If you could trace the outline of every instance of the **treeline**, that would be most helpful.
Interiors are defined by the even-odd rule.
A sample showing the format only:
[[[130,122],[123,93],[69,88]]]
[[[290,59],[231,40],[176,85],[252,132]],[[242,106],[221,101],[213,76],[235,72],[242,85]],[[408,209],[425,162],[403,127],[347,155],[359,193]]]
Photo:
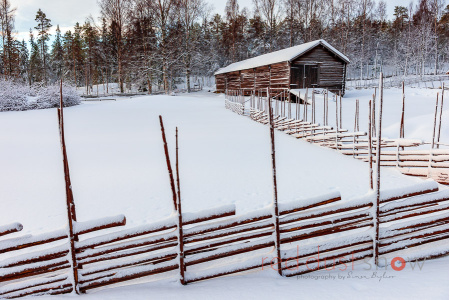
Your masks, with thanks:
[[[35,83],[51,84],[61,78],[78,86],[84,86],[89,94],[93,85],[100,84],[117,83],[122,93],[134,83],[143,91],[151,93],[156,89],[168,92],[178,83],[183,82],[190,88],[193,84],[192,78],[212,76],[217,69],[234,62],[317,39],[325,39],[350,58],[349,73],[362,79],[375,76],[387,66],[398,75],[423,75],[429,72],[437,73],[448,68],[449,52],[449,7],[444,5],[442,0],[421,0],[406,7],[397,6],[392,17],[387,15],[386,2],[369,0],[254,0],[253,7],[241,9],[237,0],[228,0],[224,15],[212,14],[212,8],[203,0],[99,0],[101,16],[98,20],[88,19],[76,24],[72,30],[62,33],[57,25],[55,35],[50,39],[51,20],[39,9],[35,17],[36,25],[28,41],[19,41],[14,38],[14,19],[16,11],[7,0],[0,0],[1,42],[0,74],[6,79],[20,80],[31,85]]]

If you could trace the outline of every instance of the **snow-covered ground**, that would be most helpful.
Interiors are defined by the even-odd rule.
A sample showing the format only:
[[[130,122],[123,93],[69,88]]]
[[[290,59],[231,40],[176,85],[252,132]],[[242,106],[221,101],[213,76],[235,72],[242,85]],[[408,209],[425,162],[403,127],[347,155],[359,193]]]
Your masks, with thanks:
[[[420,270],[418,263],[414,268],[409,264],[401,271],[395,271],[390,268],[386,270],[384,268],[368,270],[369,266],[363,263],[355,264],[353,271],[349,264],[347,270],[321,271],[290,278],[281,278],[276,271],[270,269],[252,271],[240,274],[182,286],[173,278],[138,284],[105,289],[94,293],[83,295],[81,299],[93,300],[152,299],[164,300],[169,299],[197,300],[202,299],[249,299],[253,300],[272,299],[343,299],[347,300],[360,299],[406,299],[410,300],[421,299],[449,299],[448,284],[449,280],[448,267],[448,257],[434,260],[426,261]],[[78,299],[68,296],[48,296],[41,299]]]
[[[175,151],[175,127],[179,126],[181,188],[183,211],[188,212],[234,203],[238,214],[266,206],[272,202],[272,179],[269,128],[225,109],[223,95],[202,92],[189,95],[169,96],[146,96],[131,98],[119,98],[115,101],[87,102],[65,109],[66,143],[78,220],[83,221],[112,215],[126,214],[128,227],[157,221],[170,215],[172,211],[171,193],[163,149],[158,116],[163,115],[172,159]],[[25,226],[20,234],[45,232],[65,227],[66,221],[64,179],[56,109],[0,113],[0,205],[0,224],[19,222]],[[91,299],[116,299],[178,298],[184,299],[241,297],[269,299],[280,296],[290,297],[389,298],[448,298],[448,258],[426,262],[422,271],[387,272],[396,277],[381,280],[352,278],[348,280],[282,279],[275,276],[274,272],[261,272],[212,280],[179,288],[173,279],[101,291],[85,297]],[[279,202],[288,202],[302,199],[336,190],[341,192],[344,201],[366,195],[369,186],[368,165],[330,149],[320,148],[277,131],[276,136]],[[427,139],[431,134],[436,90],[416,90],[407,90],[406,136]],[[385,91],[385,112],[383,136],[397,137],[400,117],[401,90],[391,89]],[[361,130],[365,130],[367,110],[365,106],[372,92],[368,90],[347,92],[343,101],[344,128],[353,129],[354,98],[361,101]],[[395,169],[383,169],[382,174],[382,190],[413,185],[423,179],[404,176]],[[444,116],[442,140],[448,142],[448,94]],[[372,276],[360,265],[356,273]],[[324,271],[313,275],[342,274]],[[330,126],[333,108],[330,100]]]

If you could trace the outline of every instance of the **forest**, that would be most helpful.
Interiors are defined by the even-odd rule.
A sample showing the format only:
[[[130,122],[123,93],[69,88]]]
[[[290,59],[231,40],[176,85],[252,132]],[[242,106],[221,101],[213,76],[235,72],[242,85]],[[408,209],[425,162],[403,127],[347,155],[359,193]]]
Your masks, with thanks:
[[[346,76],[361,79],[376,77],[384,69],[398,76],[437,74],[448,71],[449,53],[449,7],[441,0],[417,0],[406,6],[396,6],[393,15],[388,14],[385,1],[363,0],[254,0],[251,8],[241,8],[237,0],[227,0],[226,7],[223,15],[215,13],[210,3],[203,0],[98,0],[101,13],[98,19],[91,17],[74,24],[73,30],[62,32],[42,10],[38,9],[35,16],[35,27],[30,29],[29,40],[16,39],[15,20],[17,9],[10,0],[0,0],[1,43],[0,48],[0,74],[3,79],[29,85],[50,85],[60,80],[77,87],[85,87],[85,93],[92,93],[93,85],[116,83],[122,93],[136,84],[140,91],[148,93],[164,92],[168,93],[181,83],[185,84],[189,93],[194,84],[213,85],[212,77],[215,71],[231,63],[317,39],[324,39],[351,59]],[[49,34],[56,26],[56,34]]]

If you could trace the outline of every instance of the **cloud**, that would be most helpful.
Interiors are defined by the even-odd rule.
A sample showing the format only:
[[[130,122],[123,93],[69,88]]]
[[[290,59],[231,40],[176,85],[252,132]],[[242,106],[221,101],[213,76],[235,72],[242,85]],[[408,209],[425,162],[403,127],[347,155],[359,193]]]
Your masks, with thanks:
[[[23,31],[17,32],[14,34],[15,38],[19,41],[26,40],[24,41],[28,42],[30,38],[30,34],[29,30],[27,31]],[[60,30],[62,33],[63,34],[67,31],[71,30],[73,33],[73,26],[60,26]],[[50,29],[49,33],[52,35],[51,40],[52,42],[54,36],[56,32],[56,26],[54,26]],[[32,30],[33,33],[35,38],[36,38],[37,34],[37,30]]]
[[[72,28],[76,22],[83,23],[91,14],[96,20],[100,13],[97,0],[78,0],[74,1],[70,0],[12,0],[12,6],[17,8],[15,27],[18,32],[18,37],[27,36],[29,35],[29,29],[36,26],[35,18],[39,7],[51,21],[53,33],[59,23],[61,28]]]

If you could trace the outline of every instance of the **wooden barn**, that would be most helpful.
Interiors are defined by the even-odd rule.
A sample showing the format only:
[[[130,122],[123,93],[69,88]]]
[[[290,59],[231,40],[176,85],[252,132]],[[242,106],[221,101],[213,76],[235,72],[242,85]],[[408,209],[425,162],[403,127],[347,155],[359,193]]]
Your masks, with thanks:
[[[324,40],[317,40],[259,56],[231,64],[228,66],[220,69],[215,73],[216,87],[217,92],[223,93],[227,90],[240,90],[247,94],[262,89],[289,89],[322,88],[338,93],[339,91],[344,95],[345,89],[346,66],[349,62],[348,58],[333,47]]]

